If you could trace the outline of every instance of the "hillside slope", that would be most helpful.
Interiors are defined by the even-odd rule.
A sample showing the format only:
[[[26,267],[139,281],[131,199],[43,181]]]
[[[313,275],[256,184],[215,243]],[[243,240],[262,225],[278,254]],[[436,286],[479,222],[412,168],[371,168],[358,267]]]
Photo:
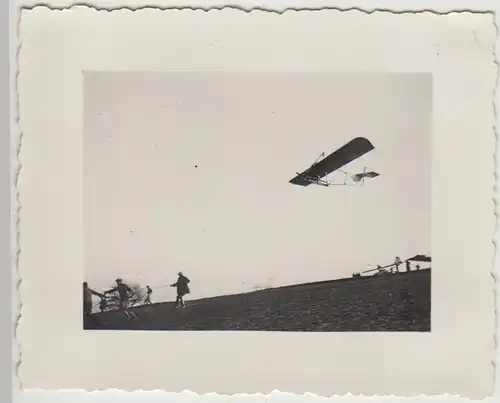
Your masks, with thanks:
[[[313,283],[264,290],[242,294],[187,301],[186,307],[175,309],[173,303],[163,303],[137,307],[131,310],[138,316],[137,320],[128,319],[123,313],[117,311],[94,314],[89,322],[85,324],[85,329],[148,330],[257,330],[280,331],[430,331],[431,285],[431,269],[416,272],[402,273],[389,276],[378,276]]]

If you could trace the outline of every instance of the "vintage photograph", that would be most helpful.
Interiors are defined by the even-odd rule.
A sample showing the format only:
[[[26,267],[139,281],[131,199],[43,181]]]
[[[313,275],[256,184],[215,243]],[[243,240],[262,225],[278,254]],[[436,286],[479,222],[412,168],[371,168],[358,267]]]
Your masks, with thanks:
[[[84,329],[312,331],[431,331],[431,164],[430,145],[432,94],[431,74],[369,74],[179,72],[84,72],[84,186],[85,268],[83,288]]]
[[[24,11],[20,20],[19,89],[18,263],[20,301],[16,337],[21,353],[18,375],[24,389],[178,393],[184,396],[286,393],[321,397],[364,396],[410,397],[442,394],[480,400],[492,393],[495,350],[495,279],[492,274],[495,246],[495,89],[497,78],[494,49],[497,33],[492,13],[456,13],[341,10],[337,9],[270,11],[167,9],[105,10],[79,5],[63,11],[40,6]]]

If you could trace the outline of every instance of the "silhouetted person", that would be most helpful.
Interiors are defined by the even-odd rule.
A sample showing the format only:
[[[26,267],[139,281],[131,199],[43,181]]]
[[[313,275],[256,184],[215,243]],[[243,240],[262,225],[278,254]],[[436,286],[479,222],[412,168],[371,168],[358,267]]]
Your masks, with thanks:
[[[89,287],[87,282],[83,282],[83,313],[85,317],[87,317],[91,315],[92,311],[92,295],[95,295],[104,300],[105,296],[95,291]]]
[[[131,317],[137,319],[136,315],[128,310],[129,306],[129,294],[133,290],[121,280],[123,279],[116,279],[117,286],[105,292],[104,294],[112,293],[117,291],[119,296],[119,310],[123,310],[126,316]]]
[[[152,293],[152,289],[147,284],[146,289],[147,295],[145,301],[144,300],[144,305],[148,305],[151,304],[151,300],[150,297]]]
[[[399,266],[400,266],[402,262],[400,258],[396,256],[395,263],[395,268],[398,273],[399,273]]]
[[[171,285],[171,287],[176,287],[177,289],[177,296],[175,306],[177,307],[180,303],[183,308],[184,306],[183,296],[190,293],[189,286],[190,280],[186,277],[180,272],[178,274],[178,278],[177,282]]]
[[[101,298],[101,300],[99,306],[101,312],[104,312],[106,310],[107,304],[107,300],[105,298]]]
[[[409,272],[411,271],[410,262],[408,259],[406,262],[406,271]]]
[[[416,268],[417,271],[420,270],[420,265],[418,264],[417,263]]]

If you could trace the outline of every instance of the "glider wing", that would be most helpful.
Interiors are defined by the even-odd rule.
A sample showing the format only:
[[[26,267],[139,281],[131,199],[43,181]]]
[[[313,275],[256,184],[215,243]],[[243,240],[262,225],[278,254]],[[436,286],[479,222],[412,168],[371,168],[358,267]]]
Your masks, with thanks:
[[[354,139],[329,155],[322,160],[312,165],[311,167],[290,180],[290,183],[302,186],[307,186],[313,181],[324,177],[329,174],[339,169],[345,165],[374,149],[374,146],[365,138],[359,137]]]

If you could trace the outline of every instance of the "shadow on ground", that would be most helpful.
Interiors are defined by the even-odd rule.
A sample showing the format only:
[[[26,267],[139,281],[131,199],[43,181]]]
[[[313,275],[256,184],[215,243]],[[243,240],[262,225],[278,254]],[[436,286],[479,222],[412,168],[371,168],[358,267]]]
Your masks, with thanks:
[[[306,284],[264,290],[242,294],[216,297],[186,302],[186,307],[175,309],[173,303],[162,303],[132,308],[137,316],[137,320],[128,319],[123,313],[116,311],[94,314],[84,326],[87,329],[142,330],[254,330],[277,331],[417,331],[430,332],[431,284],[431,269],[385,276],[375,276]]]

